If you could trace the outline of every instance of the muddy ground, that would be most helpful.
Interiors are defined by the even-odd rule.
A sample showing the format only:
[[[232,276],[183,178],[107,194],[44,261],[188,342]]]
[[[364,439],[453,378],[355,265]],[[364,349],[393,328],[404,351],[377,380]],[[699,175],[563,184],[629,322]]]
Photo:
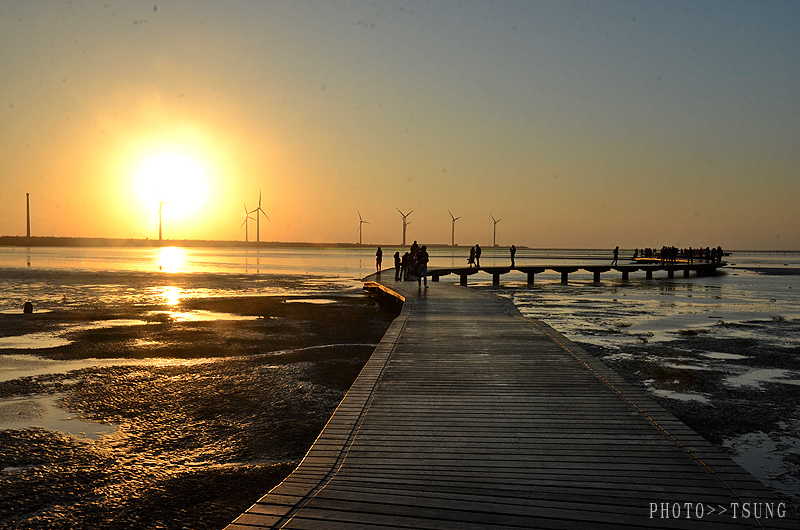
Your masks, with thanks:
[[[702,333],[686,332],[681,338],[665,343],[643,343],[624,347],[624,353],[589,343],[581,343],[583,347],[632,383],[650,391],[654,400],[699,434],[728,453],[786,501],[789,511],[800,517],[800,420],[800,386],[793,377],[800,372],[800,347],[778,345],[768,340],[708,336]],[[789,323],[779,322],[778,327],[796,335],[797,322]],[[726,356],[719,361],[709,360],[709,354]]]
[[[145,319],[140,325],[108,326],[70,332],[71,345],[37,350],[2,350],[63,360],[88,357],[153,359],[137,365],[94,368],[0,382],[0,398],[38,394],[58,394],[65,408],[93,421],[118,425],[114,433],[95,440],[34,428],[0,431],[0,528],[17,529],[184,529],[218,529],[225,526],[282,479],[299,463],[385,332],[394,314],[380,309],[370,297],[350,295],[324,304],[274,297],[211,298],[182,301],[179,307],[102,307],[27,315],[0,315],[0,327],[3,337],[59,329],[66,323],[107,322],[117,319]],[[207,311],[256,317],[246,320],[176,321],[172,316],[176,311]],[[199,362],[174,365],[157,359],[195,359]]]

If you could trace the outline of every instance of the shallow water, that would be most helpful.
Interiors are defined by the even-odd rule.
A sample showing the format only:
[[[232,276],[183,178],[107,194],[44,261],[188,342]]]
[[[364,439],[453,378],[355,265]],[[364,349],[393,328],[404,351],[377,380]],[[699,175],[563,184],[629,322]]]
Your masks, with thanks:
[[[61,432],[82,438],[97,440],[104,435],[110,434],[116,431],[118,426],[84,419],[74,413],[70,413],[61,406],[59,402],[63,395],[59,394],[45,395],[22,396],[0,399],[0,429],[25,429],[33,427],[42,427],[49,430]]]

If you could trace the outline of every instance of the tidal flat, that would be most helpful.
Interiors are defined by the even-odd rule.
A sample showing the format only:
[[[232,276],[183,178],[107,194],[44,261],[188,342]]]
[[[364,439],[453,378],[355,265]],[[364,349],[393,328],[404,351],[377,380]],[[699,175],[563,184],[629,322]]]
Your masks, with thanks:
[[[224,527],[293,470],[305,454],[371,354],[395,315],[380,308],[370,296],[350,293],[343,296],[259,296],[188,298],[165,305],[122,304],[48,311],[29,315],[0,313],[0,334],[7,342],[0,360],[21,376],[0,380],[0,528],[28,529],[117,528],[217,529]],[[82,431],[69,433],[49,427],[48,405],[59,410]],[[37,372],[34,365],[46,363],[47,367]]]

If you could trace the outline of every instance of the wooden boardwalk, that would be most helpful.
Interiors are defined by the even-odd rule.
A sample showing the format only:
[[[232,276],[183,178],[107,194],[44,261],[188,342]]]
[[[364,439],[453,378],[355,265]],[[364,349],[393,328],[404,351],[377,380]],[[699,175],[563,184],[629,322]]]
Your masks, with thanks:
[[[466,286],[469,276],[482,272],[492,275],[493,285],[499,285],[501,276],[514,271],[526,274],[528,284],[533,285],[535,276],[549,270],[561,274],[561,283],[568,283],[569,275],[582,270],[592,274],[594,282],[600,282],[601,274],[613,271],[620,272],[623,281],[628,281],[631,273],[644,272],[647,279],[653,279],[656,272],[665,271],[669,279],[674,278],[676,273],[682,274],[686,279],[693,273],[697,276],[706,276],[715,275],[718,269],[725,266],[726,262],[695,262],[697,263],[665,264],[656,263],[638,264],[608,265],[590,265],[584,264],[564,265],[551,265],[545,264],[521,266],[511,266],[455,267],[429,269],[429,275],[434,282],[438,282],[441,277],[453,274],[459,277],[461,285]]]
[[[723,528],[796,527],[798,521],[778,516],[789,509],[749,474],[633,386],[542,322],[524,319],[510,301],[451,284],[429,282],[430,289],[418,289],[416,282],[395,282],[392,271],[364,285],[405,298],[404,307],[299,467],[229,526],[228,530],[267,528],[351,529],[384,527],[389,528],[469,529],[474,528]]]

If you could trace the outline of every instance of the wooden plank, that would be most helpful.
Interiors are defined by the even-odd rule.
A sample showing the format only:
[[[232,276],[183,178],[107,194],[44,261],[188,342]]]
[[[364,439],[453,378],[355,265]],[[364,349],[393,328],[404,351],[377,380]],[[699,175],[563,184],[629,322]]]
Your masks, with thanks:
[[[523,318],[510,301],[450,284],[435,283],[426,290],[411,282],[395,282],[390,274],[381,279],[371,278],[372,288],[403,297],[403,310],[298,468],[228,528],[352,528],[371,527],[460,528],[512,527],[569,528],[594,527],[686,528],[694,526],[731,528],[759,526],[752,518],[683,519],[650,517],[651,503],[703,503],[709,506],[742,502],[777,502],[776,497],[725,455],[677,420],[646,395],[544,323]],[[798,521],[771,518],[769,526],[790,527]]]

